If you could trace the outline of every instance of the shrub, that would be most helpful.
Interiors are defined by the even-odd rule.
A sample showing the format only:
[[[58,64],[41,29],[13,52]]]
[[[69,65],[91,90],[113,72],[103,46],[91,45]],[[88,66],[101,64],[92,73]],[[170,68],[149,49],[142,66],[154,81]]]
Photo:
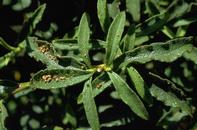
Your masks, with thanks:
[[[193,27],[196,21],[196,17],[191,16],[196,7],[197,2],[175,1],[147,1],[129,0],[121,1],[115,0],[111,2],[104,0],[97,0],[97,22],[92,22],[94,17],[89,17],[89,13],[85,12],[83,13],[78,26],[74,27],[72,32],[67,33],[63,36],[53,37],[53,31],[58,30],[54,25],[46,32],[40,30],[37,26],[41,20],[47,4],[40,5],[34,12],[29,15],[21,29],[18,38],[18,47],[10,46],[2,37],[0,40],[0,44],[10,52],[0,57],[0,68],[3,68],[20,56],[27,57],[26,54],[45,65],[41,70],[33,74],[28,82],[17,82],[4,79],[0,80],[1,94],[0,109],[1,111],[0,116],[1,120],[0,127],[2,130],[6,130],[10,123],[6,107],[11,115],[18,113],[23,106],[28,106],[27,104],[31,103],[30,107],[31,113],[19,114],[22,117],[17,117],[20,121],[20,129],[62,129],[66,128],[75,129],[86,129],[90,126],[94,130],[98,130],[106,128],[112,129],[121,126],[126,126],[137,120],[144,122],[143,120],[149,120],[156,123],[164,129],[171,129],[176,124],[175,129],[196,129],[195,121],[186,122],[182,127],[178,124],[187,119],[192,119],[195,114],[195,89],[194,85],[196,78],[195,74],[197,61],[196,57],[197,51],[195,44],[196,40],[192,33],[187,29]],[[114,117],[106,118],[113,110],[118,113],[113,113]],[[86,120],[81,112],[82,107],[85,110]],[[32,2],[24,4],[26,9]],[[14,10],[18,9],[13,4],[12,6]],[[100,33],[94,30],[99,28]],[[50,112],[56,112],[59,110],[58,114]],[[117,112],[121,108],[121,112]]]

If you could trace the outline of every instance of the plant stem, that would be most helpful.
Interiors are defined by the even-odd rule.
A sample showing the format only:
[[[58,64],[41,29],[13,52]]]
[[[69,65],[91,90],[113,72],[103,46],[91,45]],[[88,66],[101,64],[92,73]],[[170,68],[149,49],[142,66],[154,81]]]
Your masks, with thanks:
[[[28,88],[29,88],[30,84],[30,82],[23,82],[25,83],[20,83],[18,88],[13,91],[12,94],[15,94],[24,90]]]
[[[11,51],[13,51],[17,48],[11,46],[7,43],[6,43],[4,39],[0,37],[0,45],[1,45],[7,49]]]

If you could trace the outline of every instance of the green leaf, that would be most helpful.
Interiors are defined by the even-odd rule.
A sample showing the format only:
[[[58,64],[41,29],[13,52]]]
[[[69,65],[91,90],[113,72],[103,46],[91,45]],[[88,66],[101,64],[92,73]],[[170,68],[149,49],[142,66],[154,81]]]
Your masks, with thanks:
[[[176,32],[176,37],[181,37],[185,36],[185,35],[187,32],[188,26],[182,26],[178,27],[178,28]]]
[[[142,23],[141,22],[138,26],[137,24],[136,30],[139,30],[136,32],[136,36],[144,36],[152,33],[159,30],[159,29],[163,29],[162,28],[167,22],[169,18],[169,14],[165,12],[165,13],[158,14],[151,17],[146,20]]]
[[[162,30],[163,33],[171,39],[175,38],[175,34],[173,32],[169,27],[165,26],[164,26]]]
[[[190,52],[185,52],[183,55],[183,57],[194,62],[196,65],[197,63],[197,48],[195,47],[194,46]]]
[[[107,33],[108,29],[110,25],[110,20],[108,12],[107,3],[107,1],[105,0],[98,0],[97,5],[97,12],[100,24],[104,32]]]
[[[126,7],[128,11],[132,16],[134,21],[138,22],[140,19],[140,13],[141,15],[140,10],[140,0],[126,0]]]
[[[190,106],[183,100],[178,99],[175,95],[169,92],[167,92],[162,89],[158,87],[154,84],[153,84],[150,89],[150,91],[152,95],[153,96],[158,100],[162,102],[167,106],[180,108],[181,110],[185,112],[189,115],[192,115],[192,111]]]
[[[180,4],[178,4],[173,7],[175,8],[173,8],[168,11],[170,15],[169,21],[170,20],[183,16],[186,12],[187,13],[189,8],[189,4],[187,2],[183,2]]]
[[[30,87],[34,88],[43,89],[47,89],[60,88],[72,86],[76,84],[80,83],[88,79],[88,78],[93,74],[87,71],[70,67],[66,67],[68,68],[60,69],[52,69],[48,70],[48,69],[40,71],[37,73],[32,77]]]
[[[28,52],[29,56],[34,58],[38,61],[40,61],[45,64],[49,67],[54,68],[61,68],[63,67],[58,64],[58,60],[54,53],[55,53],[53,48],[52,48],[48,42],[40,40],[36,40],[38,39],[34,37],[28,37],[26,40],[27,44],[29,47],[29,48]]]
[[[77,40],[71,39],[57,39],[52,41],[52,46],[57,49],[64,50],[72,51],[75,50],[79,50],[79,44],[77,44]]]
[[[55,49],[59,50],[63,50],[72,51],[79,50],[79,47],[80,49],[78,42],[77,44],[77,40],[73,39],[57,39],[52,41],[52,45]],[[89,42],[90,43],[88,47],[88,50],[99,50],[105,48],[106,44],[105,46],[106,42],[98,39],[90,39]]]
[[[114,72],[108,72],[108,74],[112,82],[115,87],[116,91],[117,91],[119,96],[123,102],[129,106],[131,110],[135,113],[140,117],[147,120],[148,118],[148,113],[144,105],[140,99],[136,94],[128,85],[119,75]]]
[[[149,91],[149,89],[146,84],[142,77],[141,76],[138,72],[134,67],[130,67],[128,68],[127,69],[128,73],[135,88],[137,92],[143,100],[150,104],[151,104],[153,103],[151,95]]]
[[[5,121],[8,116],[7,110],[6,109],[3,103],[3,100],[0,100],[0,130],[7,130],[7,128],[5,126]]]
[[[85,63],[89,66],[91,66],[91,65],[88,52],[89,52],[89,41],[90,35],[89,22],[89,18],[87,14],[85,12],[82,16],[82,17],[80,21],[78,33],[78,38],[79,50],[83,58]]]
[[[93,91],[93,96],[95,97],[101,93],[111,85],[112,83],[109,79],[109,78],[106,73],[107,72],[104,72],[102,73],[98,76],[92,81]]]
[[[148,62],[154,60],[162,62],[172,62],[183,55],[183,53],[188,52],[186,51],[191,51],[192,48],[192,44],[189,43],[191,43],[193,38],[191,37],[182,37],[184,38],[179,38],[167,41],[168,42],[162,43],[155,43],[148,45],[141,46],[131,51],[129,51],[119,56],[114,62],[114,64],[118,65],[120,64],[119,68],[122,66],[126,66],[131,63],[139,63],[143,64]]]
[[[125,52],[129,50],[132,50],[134,48],[135,44],[135,26],[133,25],[131,25],[128,30],[127,34],[125,36],[123,48],[123,52]]]
[[[42,20],[42,17],[46,8],[46,4],[43,4],[39,6],[33,13],[29,19],[30,20],[28,20],[33,30],[34,29],[35,29],[37,24]]]
[[[134,45],[137,46],[138,46],[145,43],[145,42],[149,41],[150,38],[147,36],[139,36],[135,38],[135,42]],[[131,50],[130,49],[130,51],[131,51]]]
[[[107,76],[105,72],[103,73],[102,73],[93,80],[92,83],[93,91],[92,89],[93,93],[92,91],[94,97],[95,97],[101,93],[109,87],[112,83]],[[83,93],[80,93],[79,97],[78,95],[77,103],[80,104],[82,103],[83,97]]]
[[[92,90],[91,80],[89,80],[85,83],[83,91],[84,96],[83,94],[83,103],[86,115],[88,122],[93,130],[100,130],[100,126],[99,119],[96,106],[93,95]]]
[[[191,24],[192,23],[197,22],[197,16],[193,16],[195,17],[190,17],[186,19],[180,19],[174,23],[173,27],[186,26]]]
[[[157,7],[158,4],[151,0],[147,1],[145,1],[146,11],[150,16],[155,15],[159,13],[159,11]]]
[[[106,53],[106,57],[105,59],[106,65],[111,65],[111,64],[115,57],[117,53],[119,47],[122,34],[124,29],[126,17],[125,14],[125,12],[122,12],[118,14],[110,26],[109,29],[107,36],[107,41],[106,39],[107,44]]]
[[[63,120],[63,124],[66,125],[69,123],[73,126],[76,127],[77,125],[77,121],[76,116],[71,105],[70,104],[66,104],[66,112],[65,116]]]
[[[114,1],[110,4],[108,4],[108,6],[109,16],[113,18],[113,19],[118,15],[116,14],[120,13],[119,4],[120,6],[120,0],[112,0]]]
[[[46,6],[46,4],[42,4],[44,5],[39,6],[33,13],[26,21],[22,30],[19,36],[19,41],[20,41],[24,40],[27,36],[32,34],[35,29],[37,24],[42,20],[42,17],[44,13]]]
[[[30,6],[32,1],[33,0],[18,0],[18,2],[12,6],[12,9],[16,11],[20,11]]]

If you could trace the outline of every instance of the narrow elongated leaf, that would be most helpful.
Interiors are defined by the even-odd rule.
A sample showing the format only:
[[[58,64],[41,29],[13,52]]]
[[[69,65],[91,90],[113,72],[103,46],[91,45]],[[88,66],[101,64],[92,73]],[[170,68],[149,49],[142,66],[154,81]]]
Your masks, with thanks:
[[[136,94],[128,85],[121,77],[114,72],[108,72],[108,74],[109,76],[112,81],[112,82],[115,87],[116,91],[117,91],[119,96],[123,102],[129,106],[131,110],[135,113],[140,117],[144,119],[148,119],[148,112],[147,112],[145,107],[141,100],[140,99]]]
[[[106,56],[105,61],[107,65],[110,65],[114,59],[117,53],[119,47],[122,34],[124,29],[125,21],[126,17],[124,12],[122,12],[118,14],[110,26],[109,29],[107,36],[107,41]]]
[[[66,68],[62,69],[52,69],[48,70],[48,69],[40,71],[37,73],[32,77],[30,86],[33,88],[43,89],[47,89],[60,88],[72,86],[76,84],[80,83],[88,79],[88,78],[93,74],[86,71],[74,68]]]
[[[60,50],[66,50],[70,51],[79,50],[80,47],[78,43],[77,45],[77,40],[73,39],[57,39],[52,41],[52,45],[55,49]],[[98,39],[90,39],[89,42],[90,43],[88,47],[88,50],[97,50],[102,49],[106,47],[106,42]]]
[[[184,57],[185,58],[192,61],[196,64],[197,64],[197,49],[195,46],[194,48],[193,46],[192,51],[184,53],[183,55]]]
[[[152,33],[159,30],[160,28],[161,30],[164,25],[165,24],[166,24],[169,18],[169,14],[167,13],[162,13],[151,17],[138,25],[137,24],[137,28],[136,30],[140,29],[138,30],[141,30],[136,32],[136,36],[144,36]]]
[[[63,50],[67,50],[71,51],[74,50],[78,50],[79,48],[79,44],[77,44],[77,40],[71,39],[55,39],[57,40],[53,40],[52,43],[53,47],[57,49]]]
[[[80,47],[79,49],[80,49],[82,55],[86,55],[88,54],[89,44],[90,31],[89,26],[89,21],[88,16],[85,12],[82,16],[81,20],[80,21],[79,27],[78,38],[78,43]]]
[[[84,62],[88,65],[90,65],[90,61],[88,52],[89,50],[89,40],[90,34],[89,23],[89,19],[87,14],[85,12],[82,16],[81,20],[80,21],[79,27],[78,38],[78,43],[80,47],[79,46],[79,50],[82,55],[84,59]]]
[[[140,6],[141,8],[140,4],[140,0],[126,0],[126,7],[128,11],[132,16],[134,21],[139,21],[140,19],[140,13],[141,15],[140,10]]]
[[[72,107],[70,104],[66,104],[66,108],[64,109],[66,109],[66,113],[64,119],[63,120],[63,124],[68,124],[69,122],[72,126],[76,127],[77,123],[77,121],[76,116]]]
[[[44,5],[39,6],[33,13],[26,21],[24,26],[21,32],[19,37],[19,41],[20,41],[24,40],[26,36],[32,34],[34,29],[35,29],[37,24],[42,20],[42,17],[46,7],[46,4],[42,4]]]
[[[107,1],[105,0],[98,0],[97,5],[97,12],[100,24],[104,32],[107,33],[109,25],[110,25],[110,20],[108,12],[107,3]]]
[[[114,62],[114,64],[121,64],[120,68],[122,65],[125,66],[131,63],[139,63],[143,64],[153,60],[164,62],[172,62],[183,55],[183,53],[188,52],[186,51],[191,51],[192,47],[192,44],[190,44],[192,41],[192,37],[182,37],[184,38],[179,38],[165,42],[166,43],[154,43],[149,45],[145,45],[137,48],[131,51],[129,51],[123,54],[117,58]]]
[[[131,25],[128,30],[127,35],[126,33],[123,47],[123,52],[125,52],[129,50],[132,50],[134,48],[135,44],[135,26],[133,25]]]
[[[30,47],[28,51],[29,56],[33,57],[34,58],[38,61],[40,61],[45,64],[49,67],[56,68],[62,68],[62,66],[58,65],[58,60],[54,53],[54,50],[53,49],[48,42],[39,40],[36,39],[38,38],[32,37],[28,37],[26,41],[28,46]]]
[[[186,19],[181,19],[174,23],[173,27],[186,26],[191,24],[192,23],[197,22],[197,16],[193,16],[195,17],[190,17]]]
[[[111,85],[112,83],[109,79],[109,78],[106,73],[107,72],[104,72],[102,73],[96,78],[92,81],[93,91],[93,96],[95,97],[101,93]]]
[[[109,12],[109,16],[112,17],[113,20],[119,12],[120,14],[119,4],[120,6],[120,1],[118,0],[112,0],[114,1],[110,4],[109,2],[108,6]]]
[[[5,126],[5,120],[8,116],[7,110],[6,109],[3,103],[3,100],[0,100],[0,130],[7,130],[7,128]]]
[[[86,115],[88,122],[93,130],[100,130],[100,126],[99,119],[96,106],[93,95],[92,90],[91,80],[89,80],[85,83],[83,91],[84,96],[83,94],[83,103]]]
[[[92,94],[93,92],[93,97],[95,97],[101,93],[111,85],[112,83],[107,76],[106,73],[102,73],[92,81],[92,85],[93,89],[92,92],[93,90]],[[81,104],[83,99],[83,93],[82,93],[78,96],[77,103],[80,104]]]
[[[150,89],[150,91],[152,95],[153,96],[158,100],[162,102],[166,105],[172,107],[177,107],[181,109],[181,110],[185,112],[189,115],[192,115],[192,111],[190,106],[187,104],[188,103],[184,101],[177,98],[176,96],[169,92],[167,92],[162,89],[158,87],[154,84],[153,84]]]
[[[148,88],[145,82],[141,76],[138,72],[134,67],[131,67],[127,68],[128,73],[135,88],[137,92],[143,100],[150,104],[152,104],[152,98]]]

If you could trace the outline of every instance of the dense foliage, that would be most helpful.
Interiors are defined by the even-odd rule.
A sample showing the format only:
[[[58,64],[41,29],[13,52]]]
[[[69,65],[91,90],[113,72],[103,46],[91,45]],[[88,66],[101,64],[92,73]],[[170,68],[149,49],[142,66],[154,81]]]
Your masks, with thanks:
[[[67,6],[76,6],[78,9],[78,15],[74,9],[67,10],[65,17],[70,19],[65,20],[60,16],[56,22],[51,18],[65,12],[61,9],[60,12],[54,11],[59,7],[65,8],[62,3],[45,2],[41,0],[18,0],[14,1],[8,0],[1,1],[0,11],[6,11],[0,14],[0,19],[5,19],[0,22],[0,46],[1,44],[0,60],[0,130],[7,130],[18,129],[23,130],[38,129],[57,130],[70,129],[85,130],[90,129],[94,130],[117,129],[142,129],[185,130],[196,130],[196,91],[197,51],[196,44],[197,40],[195,26],[197,19],[195,14],[197,11],[197,1],[176,0],[172,1],[168,0],[99,0],[92,2],[84,0],[67,2]],[[9,11],[19,17],[18,20],[5,23],[8,18],[4,17]],[[68,28],[63,27],[66,22],[71,22],[67,26]]]

